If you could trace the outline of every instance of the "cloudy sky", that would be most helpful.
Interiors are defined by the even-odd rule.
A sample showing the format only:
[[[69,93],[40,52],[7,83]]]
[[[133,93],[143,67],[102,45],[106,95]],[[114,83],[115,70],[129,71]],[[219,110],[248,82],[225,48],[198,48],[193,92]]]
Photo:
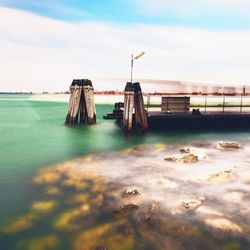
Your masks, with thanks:
[[[130,54],[142,51],[146,52],[143,58],[135,62],[135,78],[177,80],[212,83],[250,84],[250,0],[120,0],[45,0],[41,1],[33,0],[0,0],[0,91],[66,91],[73,78],[88,78],[93,80],[96,89],[115,89],[122,90],[125,82],[129,80]],[[107,78],[117,79],[111,81]]]

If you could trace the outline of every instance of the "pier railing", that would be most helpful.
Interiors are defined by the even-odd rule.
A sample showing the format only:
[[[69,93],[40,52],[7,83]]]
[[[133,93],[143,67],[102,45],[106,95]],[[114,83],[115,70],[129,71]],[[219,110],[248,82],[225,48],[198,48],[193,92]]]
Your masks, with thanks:
[[[203,96],[190,96],[191,101],[190,106],[190,111],[192,111],[192,109],[197,109],[197,107],[200,111],[205,113],[210,112],[241,112],[239,113],[245,112],[249,112],[250,114],[250,96],[229,96],[225,95],[219,96],[210,96],[207,95]],[[150,110],[154,111],[155,110],[159,111],[161,107],[161,100],[162,96],[159,96],[147,94],[145,95],[144,96],[144,100],[146,108],[150,111]]]

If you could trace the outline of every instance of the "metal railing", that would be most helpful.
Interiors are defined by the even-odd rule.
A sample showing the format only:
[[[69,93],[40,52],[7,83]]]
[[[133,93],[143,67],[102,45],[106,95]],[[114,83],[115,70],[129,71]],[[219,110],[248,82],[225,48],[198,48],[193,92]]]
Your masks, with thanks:
[[[223,95],[213,96],[203,95],[201,96],[190,96],[191,101],[190,110],[194,108],[199,108],[201,112],[207,113],[208,112],[214,111],[219,112],[241,112],[239,113],[246,112],[250,112],[250,96],[245,96],[243,95],[239,96]],[[144,96],[144,102],[147,109],[151,109],[158,108],[158,110],[161,106],[161,100],[162,96],[146,94]]]

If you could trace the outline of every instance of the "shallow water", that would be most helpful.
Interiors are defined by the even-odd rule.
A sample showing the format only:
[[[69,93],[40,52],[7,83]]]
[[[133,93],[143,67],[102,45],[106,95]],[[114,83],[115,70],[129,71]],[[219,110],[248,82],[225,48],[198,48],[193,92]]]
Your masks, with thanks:
[[[0,132],[1,136],[0,165],[0,242],[3,249],[41,249],[49,248],[54,249],[89,249],[86,247],[107,247],[107,249],[163,249],[164,244],[181,250],[185,244],[191,244],[195,250],[205,246],[209,249],[243,249],[249,247],[249,223],[246,219],[249,215],[249,183],[240,179],[239,173],[248,169],[248,143],[250,136],[248,131],[207,132],[187,131],[150,132],[144,135],[135,135],[125,137],[112,121],[102,121],[102,115],[112,111],[112,105],[97,105],[98,125],[89,127],[67,127],[63,124],[67,107],[67,103],[32,101],[29,96],[0,96]],[[202,153],[209,157],[193,165],[183,166],[182,164],[166,163],[163,159],[166,155],[179,153],[178,148],[184,145],[190,145],[196,149],[203,148]],[[114,215],[112,211],[123,204],[121,191],[133,185],[141,192],[140,196],[125,202],[132,202],[140,207],[123,215]],[[244,145],[244,149],[236,152],[221,152],[215,149],[215,143],[220,140],[236,140]],[[49,174],[47,181],[55,178],[55,183],[34,181],[51,165],[49,169],[63,168],[66,164],[69,168],[58,181],[57,177]],[[237,178],[225,183],[217,182],[211,183],[206,179],[216,173],[222,173],[233,169]],[[186,211],[180,204],[187,199],[199,199],[202,195],[206,200],[194,211]],[[219,234],[210,229],[218,221],[235,229],[227,231],[218,229]],[[85,245],[81,242],[93,242],[93,237],[99,239],[98,245]],[[154,220],[144,222],[155,208]],[[72,168],[72,161],[66,161],[79,156]],[[206,217],[206,213],[213,214],[217,218]],[[84,177],[91,168],[90,176]],[[224,200],[217,198],[226,195]],[[129,239],[125,245],[126,236]]]

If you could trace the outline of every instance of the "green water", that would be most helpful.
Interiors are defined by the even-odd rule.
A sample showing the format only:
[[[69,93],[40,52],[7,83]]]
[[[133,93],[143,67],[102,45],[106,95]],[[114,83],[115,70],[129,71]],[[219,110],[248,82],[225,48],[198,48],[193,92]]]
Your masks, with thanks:
[[[32,179],[38,169],[54,163],[61,162],[79,156],[91,153],[108,152],[141,144],[161,143],[170,144],[181,144],[193,141],[200,141],[227,140],[247,141],[250,137],[250,132],[246,131],[208,132],[182,131],[170,132],[152,132],[142,135],[134,135],[126,137],[113,121],[106,121],[102,119],[103,115],[112,111],[113,105],[97,105],[97,125],[88,127],[84,126],[80,127],[68,127],[64,125],[65,114],[67,109],[67,103],[44,101],[36,101],[32,100],[32,96],[8,95],[0,95],[0,226],[10,219],[9,218],[23,213],[30,205],[31,201],[35,200],[39,200],[42,196],[40,189],[32,184]],[[4,244],[7,244],[8,239],[6,239]]]

